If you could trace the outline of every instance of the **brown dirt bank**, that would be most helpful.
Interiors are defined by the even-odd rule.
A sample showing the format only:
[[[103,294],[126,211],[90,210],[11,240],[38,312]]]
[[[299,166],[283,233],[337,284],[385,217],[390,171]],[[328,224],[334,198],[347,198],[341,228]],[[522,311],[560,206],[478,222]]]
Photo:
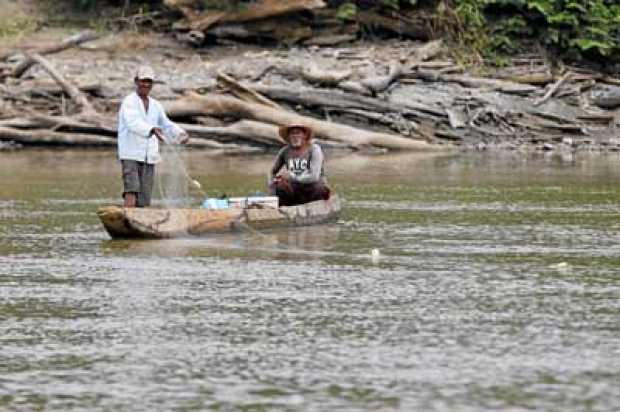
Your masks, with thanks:
[[[620,116],[620,80],[572,66],[553,71],[541,56],[516,56],[508,67],[487,72],[484,76],[462,68],[448,58],[444,48],[427,53],[429,43],[400,40],[349,43],[337,46],[262,47],[238,44],[200,48],[188,47],[169,34],[125,32],[102,34],[99,39],[44,57],[70,82],[79,86],[92,104],[110,122],[106,127],[78,132],[107,136],[113,146],[114,117],[119,100],[133,89],[132,79],[137,67],[143,64],[152,65],[159,79],[152,95],[165,102],[174,102],[190,91],[210,97],[224,93],[248,102],[254,98],[240,95],[236,87],[244,87],[277,105],[279,109],[340,125],[348,125],[357,130],[429,143],[434,148],[454,147],[464,150],[578,150],[599,151],[620,150],[616,129]],[[57,43],[76,30],[49,28],[33,32],[11,45],[12,52],[0,65],[0,127],[32,131],[32,115],[74,116],[80,109],[57,90],[47,71],[40,65],[34,65],[18,78],[9,74],[25,58],[19,51],[22,44],[38,50],[45,44]],[[239,128],[239,121],[250,120],[269,126],[277,125],[277,120],[245,118],[239,113],[222,114],[207,110],[190,116],[178,112],[176,120],[197,126],[194,142],[198,146],[221,150],[271,150],[280,144],[264,136],[274,129],[255,126]],[[356,135],[340,139],[324,135],[327,146],[357,150],[394,150],[394,145],[355,143]],[[0,147],[15,147],[12,141],[26,146],[51,143],[34,139],[20,140],[5,130],[0,136]],[[47,128],[69,134],[76,131],[56,123]],[[217,76],[225,73],[236,83],[230,84]]]

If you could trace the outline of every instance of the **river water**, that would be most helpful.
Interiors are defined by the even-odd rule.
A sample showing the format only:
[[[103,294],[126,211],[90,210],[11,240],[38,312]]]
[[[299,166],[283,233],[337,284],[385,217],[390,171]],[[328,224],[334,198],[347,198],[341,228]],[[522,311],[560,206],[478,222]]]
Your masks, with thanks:
[[[120,173],[113,151],[24,151],[0,155],[0,410],[176,411],[207,410],[232,411],[531,411],[612,411],[620,408],[620,156],[542,156],[473,154],[329,155],[329,182],[347,200],[339,222],[323,226],[162,241],[111,241],[94,214],[99,205],[119,203]],[[198,152],[183,154],[191,177],[200,181],[208,195],[243,195],[263,189],[271,157],[219,156]],[[190,192],[198,205],[202,194]]]

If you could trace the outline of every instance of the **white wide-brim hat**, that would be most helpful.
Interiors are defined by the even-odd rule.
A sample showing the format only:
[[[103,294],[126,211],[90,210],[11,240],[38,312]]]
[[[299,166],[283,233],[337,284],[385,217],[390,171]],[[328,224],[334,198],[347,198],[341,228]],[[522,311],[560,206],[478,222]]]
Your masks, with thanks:
[[[136,79],[141,80],[150,80],[154,81],[155,77],[153,69],[149,66],[143,66],[139,67],[136,73]]]

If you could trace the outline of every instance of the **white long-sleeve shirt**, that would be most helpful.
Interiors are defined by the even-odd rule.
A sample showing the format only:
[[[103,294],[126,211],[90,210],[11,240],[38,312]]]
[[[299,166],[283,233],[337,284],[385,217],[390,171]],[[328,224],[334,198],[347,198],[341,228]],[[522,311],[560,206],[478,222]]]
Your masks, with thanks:
[[[137,93],[133,92],[124,99],[121,105],[118,116],[118,155],[120,160],[134,160],[154,164],[160,161],[159,142],[156,136],[151,134],[152,128],[159,127],[168,138],[174,138],[185,131],[168,118],[161,104],[153,98],[149,97],[148,113],[145,110],[144,105]]]

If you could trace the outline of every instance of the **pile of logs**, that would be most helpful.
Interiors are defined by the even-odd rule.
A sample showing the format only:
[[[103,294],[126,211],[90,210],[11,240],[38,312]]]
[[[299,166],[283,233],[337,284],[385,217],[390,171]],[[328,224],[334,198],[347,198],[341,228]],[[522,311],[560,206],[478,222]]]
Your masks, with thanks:
[[[61,46],[39,50],[27,50],[20,53],[21,58],[14,58],[15,54],[7,53],[4,61],[15,63],[4,65],[0,95],[5,109],[0,120],[0,140],[26,144],[109,146],[115,145],[116,125],[116,112],[102,109],[111,106],[97,97],[101,90],[95,85],[76,85],[64,76],[43,56],[95,38],[92,33],[82,33],[63,42]],[[277,96],[278,88],[270,90],[256,90],[241,83],[221,72],[217,77],[223,93],[204,95],[190,93],[174,101],[166,102],[166,110],[171,118],[184,120],[181,124],[192,136],[190,145],[227,150],[262,150],[283,145],[276,132],[279,126],[294,123],[305,123],[315,129],[317,138],[332,146],[356,149],[432,150],[439,148],[419,135],[416,139],[392,133],[370,130],[302,115],[289,108],[282,107],[261,93],[273,94],[275,99],[294,100],[295,96]],[[343,92],[339,104],[344,108],[350,98],[352,111],[365,105],[365,99],[378,110],[383,112],[402,109],[379,100]],[[30,67],[39,64],[55,83],[33,85],[30,81],[19,82],[24,66]],[[371,90],[385,88],[389,80],[376,79],[380,84],[373,85],[360,83],[359,87]],[[48,99],[68,99],[71,103],[63,102],[59,111],[57,101],[51,106]],[[205,123],[204,118],[211,119],[217,118],[234,121],[226,125],[219,121]],[[321,77],[322,73],[303,72],[307,75]],[[372,117],[372,111],[365,110]]]
[[[398,13],[380,13],[374,9],[364,10],[360,9],[345,18],[339,17],[337,8],[327,8],[325,0],[258,0],[238,7],[228,11],[200,10],[202,4],[201,0],[164,0],[164,4],[170,9],[179,11],[184,17],[173,25],[180,39],[197,46],[201,46],[210,41],[252,41],[269,42],[288,45],[297,44],[325,46],[332,46],[352,41],[358,38],[362,30],[388,33],[400,37],[428,41],[431,37],[431,18],[419,13],[408,15],[404,12]]]
[[[178,98],[164,102],[168,114],[190,133],[192,146],[228,151],[248,152],[270,150],[283,145],[276,132],[279,126],[294,123],[309,124],[316,132],[317,138],[326,146],[356,150],[442,150],[459,146],[504,143],[514,147],[530,143],[549,150],[556,143],[574,146],[609,141],[620,118],[620,82],[616,79],[574,68],[567,68],[564,73],[553,75],[531,59],[522,64],[517,61],[497,78],[485,78],[468,75],[442,54],[442,41],[435,40],[405,50],[396,58],[369,74],[350,69],[331,70],[308,62],[290,62],[285,59],[275,60],[257,75],[219,71],[215,77],[217,89],[201,95],[199,85],[193,90],[184,89]],[[41,145],[115,146],[118,102],[107,99],[105,89],[97,84],[76,84],[61,73],[45,56],[94,39],[96,34],[84,31],[53,47],[15,50],[0,55],[0,144]],[[35,64],[43,69],[50,79],[46,82],[26,78],[24,74]],[[329,49],[338,58],[351,58],[350,49]],[[401,90],[408,90],[407,99],[393,97]],[[605,87],[609,88],[610,93],[591,93]],[[217,22],[228,21],[224,14]]]

